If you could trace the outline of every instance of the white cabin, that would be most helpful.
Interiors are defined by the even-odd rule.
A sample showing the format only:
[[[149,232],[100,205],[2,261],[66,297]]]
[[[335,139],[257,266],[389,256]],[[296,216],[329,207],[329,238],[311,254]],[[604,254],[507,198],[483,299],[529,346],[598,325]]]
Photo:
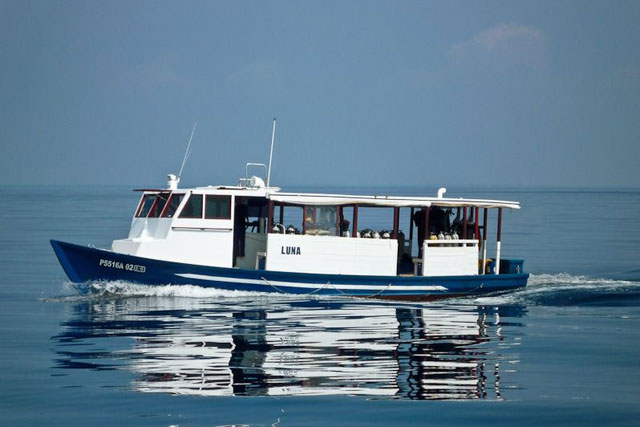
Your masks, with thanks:
[[[113,241],[112,251],[142,257],[197,265],[247,269],[261,269],[302,273],[386,276],[409,275],[440,276],[485,274],[487,262],[486,245],[488,208],[498,209],[498,237],[495,274],[500,272],[500,229],[503,208],[519,209],[518,202],[444,198],[444,188],[439,191],[437,197],[411,197],[286,193],[275,187],[266,187],[262,178],[241,179],[238,186],[213,186],[179,189],[175,180],[170,180],[169,189],[144,189],[132,221],[128,238]],[[383,207],[394,209],[387,230],[358,229],[359,211]],[[399,217],[409,214],[409,231],[399,230]],[[285,224],[286,219],[297,216],[299,222]],[[480,225],[480,209],[485,214]],[[456,214],[452,223],[450,217]]]

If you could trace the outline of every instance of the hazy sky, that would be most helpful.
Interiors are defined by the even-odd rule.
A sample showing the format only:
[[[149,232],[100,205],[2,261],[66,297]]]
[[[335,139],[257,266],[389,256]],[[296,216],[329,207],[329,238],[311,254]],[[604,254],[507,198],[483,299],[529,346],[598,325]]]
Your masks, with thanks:
[[[193,122],[198,121],[192,156],[183,175],[184,185],[233,184],[244,172],[244,162],[268,162],[272,117],[279,118],[272,179],[273,185],[312,184],[387,185],[640,186],[640,1],[420,1],[258,1],[200,2],[178,1],[0,1],[0,165],[3,184],[97,184],[164,185],[167,172],[177,172]]]

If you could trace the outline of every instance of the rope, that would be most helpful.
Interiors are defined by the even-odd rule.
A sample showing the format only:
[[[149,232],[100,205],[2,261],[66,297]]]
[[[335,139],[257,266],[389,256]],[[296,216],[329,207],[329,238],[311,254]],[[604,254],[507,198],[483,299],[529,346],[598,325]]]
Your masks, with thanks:
[[[377,293],[369,295],[363,295],[366,297],[374,297],[379,296],[384,292],[388,290],[392,285],[392,283],[389,283],[386,287],[377,292]],[[342,295],[351,297],[356,295],[346,293],[337,288],[335,285],[330,284],[328,281],[327,285],[331,286],[331,287]]]
[[[331,287],[332,289],[345,296],[354,296],[345,292],[344,292],[329,282],[323,285],[316,289],[306,293],[302,293],[301,295],[311,295],[316,293],[322,290],[326,287]],[[270,286],[278,292],[283,293],[290,293],[280,288],[268,281],[265,277],[261,276],[261,278],[264,282]],[[388,290],[392,285],[390,282],[388,285],[376,293],[370,295],[366,295],[366,297],[375,297],[380,296],[384,292]]]
[[[470,290],[469,293],[473,293],[483,288],[484,287],[484,283],[481,283],[480,285]]]
[[[368,296],[370,297],[374,297],[379,296],[384,292],[389,289],[392,285],[392,283],[389,283],[386,287],[382,289],[378,292],[374,294]]]
[[[265,278],[263,277],[261,277],[262,280],[277,291],[281,293],[289,293],[285,291],[284,291],[271,283]]]
[[[276,286],[268,281],[265,277],[261,277],[262,280],[277,291],[281,293],[286,293],[290,294],[290,292],[285,291]],[[310,295],[320,291],[330,284],[328,281],[327,284],[323,285],[320,287],[307,293],[302,293],[302,295]]]
[[[308,293],[307,293],[308,295],[313,294],[320,291],[321,290],[325,288],[325,286],[329,285],[329,282],[326,282],[328,283],[321,286],[321,287],[315,290],[311,291]]]
[[[332,287],[335,290],[341,294],[347,296],[353,296],[342,291],[333,285],[329,282],[327,282],[327,285]]]

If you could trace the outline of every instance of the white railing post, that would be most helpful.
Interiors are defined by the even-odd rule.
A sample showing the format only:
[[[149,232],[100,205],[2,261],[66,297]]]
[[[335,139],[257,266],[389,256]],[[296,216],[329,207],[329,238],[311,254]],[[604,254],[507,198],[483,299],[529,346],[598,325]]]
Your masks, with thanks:
[[[496,261],[495,274],[499,274],[500,272],[500,266],[501,244],[501,232],[502,212],[502,208],[498,208],[498,215],[497,232],[496,255]]]
[[[488,209],[484,207],[483,224],[483,229],[482,252],[482,274],[486,273],[487,248],[487,223]]]

